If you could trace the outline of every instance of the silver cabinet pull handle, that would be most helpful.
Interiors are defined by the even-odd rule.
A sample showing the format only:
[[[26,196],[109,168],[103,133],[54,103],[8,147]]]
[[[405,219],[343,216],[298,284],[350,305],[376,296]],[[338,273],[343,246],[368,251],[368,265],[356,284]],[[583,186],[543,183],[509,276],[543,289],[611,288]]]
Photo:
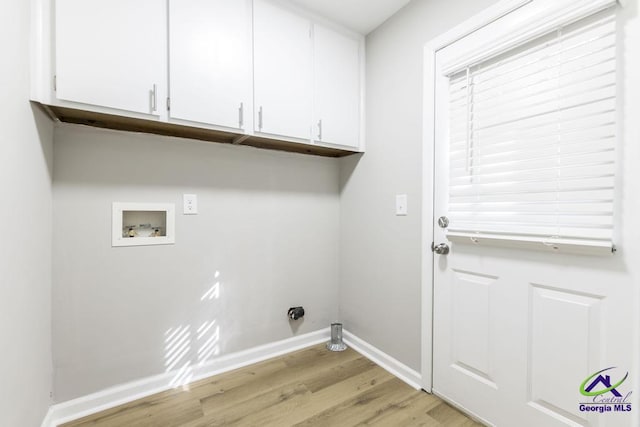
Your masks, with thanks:
[[[322,120],[319,120],[318,125],[318,140],[322,140]]]
[[[244,125],[244,107],[242,102],[240,103],[239,112],[239,128],[241,128],[242,129]]]
[[[151,111],[154,112],[157,110],[157,85],[155,84],[154,83],[152,88],[151,95]]]
[[[263,108],[264,107],[260,106],[258,116],[258,126],[259,130],[261,130],[263,126]]]

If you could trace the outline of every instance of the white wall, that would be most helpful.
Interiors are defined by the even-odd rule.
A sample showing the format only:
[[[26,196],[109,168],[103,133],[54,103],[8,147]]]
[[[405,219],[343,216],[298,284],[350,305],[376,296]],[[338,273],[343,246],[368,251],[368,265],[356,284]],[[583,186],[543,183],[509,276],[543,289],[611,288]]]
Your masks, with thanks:
[[[225,354],[327,327],[337,316],[339,249],[339,166],[337,160],[242,147],[64,125],[55,131],[54,204],[54,259],[53,328],[56,401],[62,401],[139,378],[165,372],[165,333],[173,327],[191,328],[190,350],[178,366],[198,362],[197,351],[219,326],[218,355]],[[176,203],[176,245],[111,248],[111,207],[113,202],[167,202]],[[182,215],[182,193],[198,194],[199,216]],[[291,305],[304,305],[307,315],[292,328],[285,314]],[[200,341],[193,335],[203,323],[217,321]],[[207,292],[219,282],[219,292]]]
[[[425,43],[490,5],[494,0],[414,0],[367,37],[366,100],[366,153],[361,158],[349,157],[341,160],[341,271],[340,312],[345,328],[414,369],[420,371],[421,295],[421,225],[422,134],[423,50]],[[395,194],[408,194],[409,216],[395,216]]]
[[[0,89],[3,95],[0,111],[2,134],[0,138],[0,343],[0,426],[34,427],[39,426],[50,403],[49,394],[52,389],[51,344],[51,203],[52,131],[51,122],[38,110],[33,109],[29,101],[29,2],[21,0],[4,1],[0,18],[0,44],[4,63],[0,69]]]

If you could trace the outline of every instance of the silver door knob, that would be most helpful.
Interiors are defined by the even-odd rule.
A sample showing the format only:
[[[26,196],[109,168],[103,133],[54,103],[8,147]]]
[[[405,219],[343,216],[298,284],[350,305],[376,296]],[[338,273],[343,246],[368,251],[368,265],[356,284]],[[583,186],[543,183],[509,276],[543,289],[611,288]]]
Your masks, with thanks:
[[[432,251],[437,254],[442,255],[446,255],[448,254],[450,250],[449,246],[445,243],[441,243],[437,245],[432,244]]]

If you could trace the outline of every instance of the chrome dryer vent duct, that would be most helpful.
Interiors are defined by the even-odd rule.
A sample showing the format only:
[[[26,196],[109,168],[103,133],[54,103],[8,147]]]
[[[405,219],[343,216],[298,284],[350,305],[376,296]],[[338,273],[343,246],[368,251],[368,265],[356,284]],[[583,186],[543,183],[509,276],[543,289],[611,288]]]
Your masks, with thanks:
[[[326,344],[326,348],[331,351],[343,351],[347,349],[346,343],[345,345],[343,341],[342,327],[342,323],[331,323],[331,341]]]

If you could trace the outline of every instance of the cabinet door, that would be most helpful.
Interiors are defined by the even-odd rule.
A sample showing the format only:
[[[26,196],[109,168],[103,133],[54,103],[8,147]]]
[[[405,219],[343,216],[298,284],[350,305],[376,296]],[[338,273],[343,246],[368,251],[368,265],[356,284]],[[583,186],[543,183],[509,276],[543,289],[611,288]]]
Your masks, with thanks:
[[[56,72],[57,87],[56,95],[59,99],[141,113],[154,114],[159,110],[159,91],[163,91],[166,86],[166,0],[55,0]]]
[[[310,21],[264,0],[255,0],[254,5],[254,71],[255,131],[288,137],[310,139],[311,103],[312,82]]]
[[[314,29],[314,116],[312,134],[315,141],[336,144],[353,147],[359,147],[360,115],[360,41],[319,25],[315,24]]]
[[[170,117],[174,118],[240,129],[244,127],[244,112],[251,107],[248,102],[251,95],[251,1],[243,0],[171,0],[169,9],[170,31],[170,96],[171,102]]]

